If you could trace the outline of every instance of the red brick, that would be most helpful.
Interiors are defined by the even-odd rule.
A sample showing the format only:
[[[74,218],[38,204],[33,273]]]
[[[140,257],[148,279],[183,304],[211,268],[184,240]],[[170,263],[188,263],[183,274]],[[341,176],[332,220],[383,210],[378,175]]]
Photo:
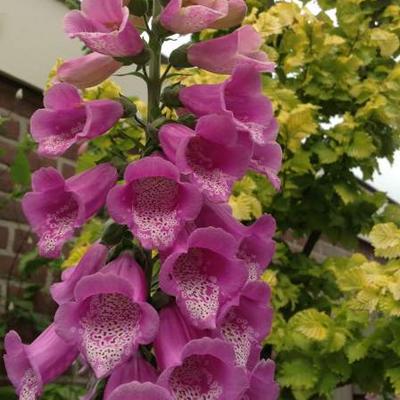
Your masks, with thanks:
[[[61,172],[64,177],[66,179],[74,175],[75,175],[75,167],[65,163],[62,164]]]
[[[0,255],[0,276],[6,278],[10,273],[13,277],[17,276],[18,270],[18,263],[14,256],[2,255]]]
[[[9,170],[0,170],[0,191],[4,192],[9,193],[12,191],[13,187],[13,185]]]
[[[77,159],[78,155],[78,150],[79,146],[75,144],[66,151],[63,155],[63,157],[74,161]]]
[[[3,226],[0,226],[0,248],[3,249],[7,248],[8,240],[9,235],[8,228]]]
[[[35,152],[34,151],[29,154],[28,158],[30,167],[31,167],[31,172],[35,171],[40,168],[43,167],[47,167],[51,166],[56,168],[57,164],[56,160],[47,158],[41,157]]]
[[[7,165],[11,165],[15,157],[16,153],[17,142],[14,143],[16,144],[12,144],[3,140],[2,141],[0,136],[0,149],[2,150],[0,153],[0,163],[3,163]]]
[[[21,229],[16,229],[15,232],[14,236],[13,251],[16,253],[25,253],[30,251],[34,249],[36,240],[32,232],[23,230]]]
[[[0,136],[15,140],[19,140],[20,127],[19,122],[15,120],[10,119],[6,121],[0,126]]]
[[[8,221],[20,222],[27,223],[24,215],[22,210],[21,203],[18,201],[11,199],[4,195],[0,195],[0,219]]]

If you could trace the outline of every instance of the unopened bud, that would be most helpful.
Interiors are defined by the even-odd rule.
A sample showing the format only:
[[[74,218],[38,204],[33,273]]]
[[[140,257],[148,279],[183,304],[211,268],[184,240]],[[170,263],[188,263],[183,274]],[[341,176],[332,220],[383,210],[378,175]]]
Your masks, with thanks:
[[[134,117],[137,113],[137,107],[130,99],[126,97],[121,95],[118,99],[119,103],[120,102],[123,107],[124,112],[123,117],[126,118],[130,118]]]
[[[187,56],[187,51],[189,47],[192,44],[185,44],[176,49],[171,53],[169,58],[169,62],[173,67],[178,68],[185,68],[193,66],[189,63]]]
[[[172,108],[181,107],[182,105],[179,98],[179,92],[184,86],[180,84],[175,84],[165,88],[161,96],[161,101],[167,106]]]

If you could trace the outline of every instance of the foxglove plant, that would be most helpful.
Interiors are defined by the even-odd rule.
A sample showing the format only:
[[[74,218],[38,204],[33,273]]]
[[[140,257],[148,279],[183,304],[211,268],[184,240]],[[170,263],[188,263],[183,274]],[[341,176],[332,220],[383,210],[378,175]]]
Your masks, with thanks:
[[[91,375],[86,400],[98,396],[99,381],[106,381],[103,400],[145,400],[275,400],[278,395],[273,361],[260,359],[262,341],[271,329],[270,289],[260,278],[273,256],[275,221],[267,214],[248,227],[235,220],[227,203],[234,183],[251,169],[267,176],[275,187],[279,187],[278,172],[282,156],[276,137],[278,129],[270,101],[262,94],[261,73],[273,71],[274,65],[261,50],[261,37],[251,26],[243,26],[224,36],[186,46],[186,62],[209,71],[231,75],[222,84],[185,87],[174,84],[180,93],[170,105],[165,82],[180,73],[169,73],[173,60],[161,74],[161,51],[163,43],[176,33],[187,34],[208,28],[225,29],[240,25],[247,10],[243,0],[190,1],[170,0],[166,4],[153,0],[151,11],[146,0],[81,0],[81,10],[68,13],[65,19],[65,30],[71,38],[79,38],[93,53],[64,62],[57,71],[53,85],[44,95],[44,108],[33,114],[30,130],[42,156],[59,156],[75,143],[87,143],[101,135],[112,135],[124,128],[109,131],[121,119],[136,123],[145,135],[145,142],[129,154],[129,160],[116,153],[101,159],[95,167],[66,180],[55,168],[42,168],[33,175],[32,190],[23,198],[23,209],[39,240],[39,254],[49,258],[60,258],[63,245],[94,215],[110,218],[100,241],[92,244],[77,265],[63,272],[61,281],[52,285],[51,294],[58,307],[53,323],[31,344],[25,346],[16,332],[8,332],[5,343],[5,363],[8,375],[21,400],[35,400],[40,396],[45,385],[59,376],[74,362],[82,363]],[[131,74],[143,78],[148,88],[147,120],[138,115],[133,103],[127,97],[86,101],[81,90],[100,83],[122,66],[133,64],[137,67]],[[143,39],[134,25],[138,23],[147,31],[148,43]],[[166,113],[181,116],[167,120]]]

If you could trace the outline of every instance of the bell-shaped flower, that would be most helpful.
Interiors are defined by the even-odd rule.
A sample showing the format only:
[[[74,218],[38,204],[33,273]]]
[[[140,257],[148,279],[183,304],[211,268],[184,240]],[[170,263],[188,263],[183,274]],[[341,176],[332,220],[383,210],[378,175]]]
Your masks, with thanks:
[[[272,309],[270,306],[270,289],[266,283],[258,281],[248,283],[240,294],[237,301],[232,302],[234,305],[226,305],[219,320],[217,329],[212,336],[219,337],[232,345],[235,353],[235,359],[236,365],[250,369],[254,368],[258,361],[261,348],[260,344],[268,334],[270,330],[272,322]]]
[[[175,123],[164,125],[161,129],[159,134],[160,142],[168,158],[177,166],[181,173],[185,175],[212,201],[220,202],[228,200],[234,182],[243,176],[249,164],[251,149],[237,144],[237,132],[232,119],[228,116],[214,114],[201,117],[198,122],[194,131],[184,126]]]
[[[170,400],[174,400],[174,399],[165,388],[150,382],[146,382],[142,383],[134,381],[134,382],[127,383],[120,386],[115,390],[111,394],[108,400]]]
[[[35,339],[31,344],[27,345],[23,344],[18,334],[14,331],[9,331],[5,337],[4,346],[5,350],[4,361],[8,377],[12,383],[16,390],[20,400],[35,400],[41,395],[44,385],[54,380],[68,369],[78,355],[78,350],[74,345],[68,344],[56,334],[54,324],[52,324]]]
[[[80,89],[84,89],[90,87],[98,85],[108,78],[120,68],[122,67],[122,64],[110,56],[94,52],[89,54],[64,61],[57,69],[56,78],[59,82],[66,82]]]
[[[188,49],[187,54],[188,60],[190,64],[215,73],[224,74],[231,74],[237,65],[246,64],[253,66],[258,72],[273,72],[275,64],[268,60],[266,53],[260,50],[262,43],[262,39],[258,32],[250,25],[246,25],[227,35],[204,41],[192,44]]]
[[[174,303],[162,309],[159,314],[160,320],[159,331],[153,344],[158,366],[160,370],[164,370],[170,366],[179,364],[181,359],[181,353],[185,345],[192,340],[205,336],[205,332],[197,329],[188,323],[188,322],[175,303]]]
[[[251,372],[249,380],[249,387],[246,392],[242,400],[277,400],[279,396],[279,387],[274,380],[275,368],[275,364],[272,360],[268,359],[269,360],[260,360]]]
[[[183,34],[197,32],[210,27],[212,23],[228,15],[229,8],[228,4],[229,0],[218,0],[211,2],[207,0],[196,0],[190,2],[186,0],[170,0],[160,15],[160,21],[164,28],[172,32]]]
[[[228,29],[240,25],[246,15],[247,10],[247,6],[245,0],[227,0],[228,4],[228,11],[227,15],[217,20],[210,25],[210,28],[217,29]]]
[[[189,323],[200,329],[216,329],[216,320],[222,305],[234,297],[243,286],[247,279],[248,274],[244,265],[235,257],[238,250],[234,237],[218,228],[209,227],[198,229],[191,233],[183,247],[176,249],[166,258],[161,267],[160,276],[160,287],[166,293],[174,296],[181,311]]]
[[[107,247],[101,244],[93,244],[88,250],[76,266],[69,268],[62,273],[62,281],[53,284],[50,289],[52,297],[58,305],[74,300],[74,290],[76,285],[84,276],[91,275],[97,272],[105,265],[107,254]]]
[[[186,344],[181,352],[179,361],[165,369],[161,374],[157,382],[159,385],[168,389],[174,399],[218,399],[241,400],[244,393],[248,386],[248,379],[243,368],[235,366],[234,355],[231,345],[217,338],[213,339],[206,337],[193,340]]]
[[[32,116],[30,123],[30,128],[33,139],[39,144],[38,149],[38,153],[43,156],[55,157],[62,154],[75,143],[79,140],[88,140],[96,137],[108,131],[119,119],[123,114],[123,109],[121,104],[116,101],[104,99],[88,101],[83,101],[77,89],[73,86],[67,83],[58,83],[47,90],[44,96],[44,104],[45,108],[37,110]]]
[[[114,369],[107,382],[104,393],[103,400],[109,400],[115,389],[122,385],[133,381],[142,383],[147,382],[155,383],[158,376],[156,371],[153,366],[141,357],[139,353],[136,353],[125,363]]]
[[[278,174],[282,164],[282,152],[281,148],[279,144],[275,142],[269,142],[263,145],[259,145],[255,144],[253,148],[253,154],[250,163],[249,168],[257,172],[266,176],[276,190],[280,190],[280,185],[281,183]]]
[[[128,7],[124,6],[122,0],[104,0],[100,6],[98,0],[83,0],[81,4],[81,11],[75,10],[69,12],[64,19],[64,28],[66,33],[72,38],[78,37],[88,47],[93,51],[114,57],[124,57],[135,56],[142,52],[144,45],[139,33],[134,26],[130,19]]]
[[[195,186],[181,181],[179,171],[172,163],[158,156],[151,156],[132,163],[126,168],[124,178],[126,184],[114,187],[110,192],[107,201],[107,206],[110,214],[116,222],[127,225],[146,249],[157,248],[162,250],[171,246],[184,226],[186,222],[194,220],[200,210],[202,203],[202,196]]]
[[[152,342],[158,330],[158,314],[146,301],[147,295],[147,288],[143,270],[128,254],[123,254],[95,274],[83,277],[77,284],[74,291],[74,301],[62,304],[55,315],[55,321],[57,333],[68,342],[77,346],[88,364],[90,365],[98,379],[108,376],[114,369],[128,360],[137,351],[139,344],[148,344]]]
[[[213,226],[224,230],[234,236],[238,243],[238,250],[236,255],[247,266],[248,272],[248,281],[254,281],[258,280],[270,262],[275,251],[275,244],[272,238],[275,232],[276,226],[275,220],[269,215],[264,215],[251,225],[245,226],[233,217],[231,210],[228,206],[221,204],[216,204],[206,201],[199,215],[195,222],[195,226],[202,227]]]
[[[271,141],[275,140],[277,132],[276,125],[272,122],[274,119],[272,105],[270,101],[262,92],[262,83],[260,73],[251,65],[238,65],[235,68],[231,77],[225,81],[219,84],[203,84],[187,87],[180,90],[180,99],[184,106],[191,112],[198,116],[217,113],[230,115],[233,118],[238,130],[247,132],[254,143],[263,145]]]
[[[79,228],[103,206],[108,192],[117,180],[117,171],[109,164],[101,164],[89,170],[65,180],[56,169],[51,167],[38,169],[32,176],[32,184],[33,192],[26,193],[22,202],[23,211],[34,231],[39,237],[38,249],[41,256],[52,258],[56,258],[60,256],[63,244],[73,236],[75,228]]]

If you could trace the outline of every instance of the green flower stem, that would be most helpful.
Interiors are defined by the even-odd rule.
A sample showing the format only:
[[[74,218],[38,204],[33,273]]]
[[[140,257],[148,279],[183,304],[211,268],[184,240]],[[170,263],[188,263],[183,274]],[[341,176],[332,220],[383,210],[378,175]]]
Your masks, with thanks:
[[[148,101],[148,123],[150,123],[157,119],[161,115],[160,106],[161,84],[160,68],[161,70],[161,49],[163,40],[162,39],[155,28],[155,22],[161,11],[161,7],[158,0],[153,0],[152,23],[151,31],[148,32],[150,37],[149,44],[151,55],[149,63],[149,78],[147,83]]]

